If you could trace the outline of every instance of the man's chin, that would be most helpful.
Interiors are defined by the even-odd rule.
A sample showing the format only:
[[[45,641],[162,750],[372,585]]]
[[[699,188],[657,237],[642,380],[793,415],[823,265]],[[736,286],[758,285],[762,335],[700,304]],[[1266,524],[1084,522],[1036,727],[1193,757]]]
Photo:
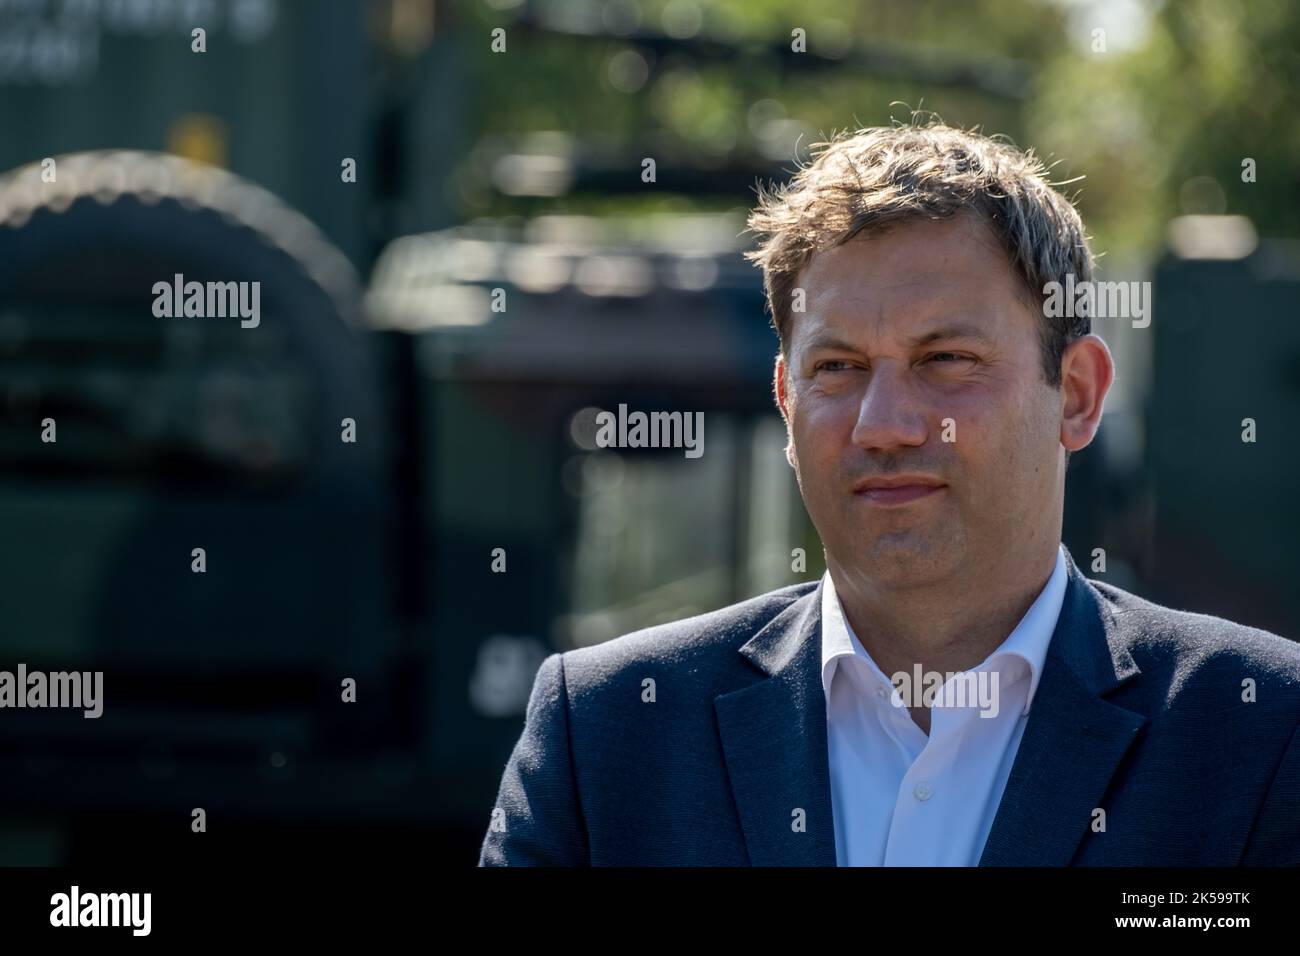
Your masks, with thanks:
[[[911,535],[888,535],[877,539],[865,553],[860,552],[854,571],[880,586],[903,588],[928,586],[941,582],[951,576],[954,571],[951,550],[946,546],[937,546],[932,542],[917,539]]]

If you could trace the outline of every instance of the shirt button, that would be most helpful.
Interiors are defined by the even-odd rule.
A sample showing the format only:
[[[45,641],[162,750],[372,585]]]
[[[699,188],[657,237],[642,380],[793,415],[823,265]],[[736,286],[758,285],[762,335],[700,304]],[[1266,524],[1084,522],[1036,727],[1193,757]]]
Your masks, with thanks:
[[[878,697],[883,699],[887,696],[887,692],[882,688],[876,688],[876,694]]]
[[[914,789],[914,796],[919,800],[924,801],[929,799],[933,793],[932,787],[927,783],[918,783]]]

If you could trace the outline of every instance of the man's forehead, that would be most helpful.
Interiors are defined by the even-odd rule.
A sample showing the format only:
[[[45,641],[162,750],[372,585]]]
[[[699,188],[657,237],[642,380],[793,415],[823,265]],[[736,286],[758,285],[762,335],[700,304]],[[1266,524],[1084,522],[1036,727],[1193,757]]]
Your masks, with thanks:
[[[979,273],[963,278],[952,274],[922,274],[909,277],[885,278],[878,282],[850,278],[847,282],[832,282],[808,287],[804,311],[792,316],[795,330],[808,335],[862,329],[926,332],[941,327],[959,328],[968,334],[993,331],[1014,311],[1024,309],[1011,288],[999,288],[997,281]]]
[[[1022,283],[999,248],[988,242],[987,230],[979,242],[970,232],[971,225],[949,221],[923,222],[909,235],[902,235],[912,224],[904,224],[880,236],[855,237],[842,245],[816,253],[801,273],[795,289],[802,289],[804,309],[794,311],[794,325],[806,334],[825,327],[904,324],[922,332],[941,325],[972,324],[990,331],[1012,312],[1027,308]]]
[[[944,221],[902,224],[882,234],[860,234],[843,243],[814,253],[799,274],[799,284],[811,294],[823,294],[827,286],[872,286],[905,288],[934,286],[937,278],[971,275],[1011,279],[1010,264],[1005,254],[983,228]]]

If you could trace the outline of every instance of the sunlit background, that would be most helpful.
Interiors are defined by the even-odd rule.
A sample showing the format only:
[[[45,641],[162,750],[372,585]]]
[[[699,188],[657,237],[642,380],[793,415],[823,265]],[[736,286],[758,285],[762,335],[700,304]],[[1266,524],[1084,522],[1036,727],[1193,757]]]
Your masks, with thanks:
[[[916,109],[1033,147],[1080,206],[1106,279],[1153,282],[1153,322],[1096,321],[1120,367],[1097,441],[1070,461],[1064,540],[1092,575],[1159,601],[1298,636],[1300,612],[1295,424],[1300,418],[1300,6],[1280,0],[897,2],[890,0],[646,0],[436,3],[431,0],[0,0],[0,322],[0,668],[104,670],[105,714],[0,711],[0,863],[86,862],[114,858],[373,853],[459,866],[473,862],[541,658],[821,575],[824,563],[789,470],[768,380],[775,346],[743,227],[758,181],[785,179],[816,142],[841,129],[909,121]],[[620,405],[705,413],[705,455],[596,447],[595,412]],[[151,286],[179,272],[187,278],[262,281],[262,321],[154,318]],[[207,810],[209,833],[190,832],[193,808]],[[342,678],[357,680],[357,703],[340,702]],[[192,548],[206,548],[208,571],[191,573]],[[341,419],[355,419],[358,442],[340,442]],[[58,443],[40,441],[44,418],[57,420]],[[191,52],[193,27],[206,28],[207,52]],[[1256,420],[1258,441],[1241,441],[1244,418]],[[506,573],[491,572],[493,549],[505,549]],[[807,550],[807,570],[791,571],[793,549]]]

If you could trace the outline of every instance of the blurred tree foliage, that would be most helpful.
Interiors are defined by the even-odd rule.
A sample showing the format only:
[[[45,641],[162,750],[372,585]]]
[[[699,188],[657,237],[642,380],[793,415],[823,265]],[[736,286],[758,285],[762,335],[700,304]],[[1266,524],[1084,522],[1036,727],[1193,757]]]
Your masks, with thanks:
[[[749,195],[682,198],[647,189],[612,196],[564,195],[537,200],[498,195],[484,172],[495,154],[517,147],[529,133],[560,131],[580,154],[627,163],[629,179],[638,180],[640,156],[710,167],[792,168],[811,144],[839,130],[908,120],[914,107],[934,112],[948,123],[1005,135],[1052,163],[1054,181],[1082,179],[1064,187],[1079,203],[1099,251],[1148,254],[1158,250],[1167,218],[1187,211],[1248,214],[1265,235],[1296,236],[1300,194],[1300,134],[1295,93],[1300,86],[1300,9],[1292,0],[1255,0],[1247,6],[1215,0],[988,0],[981,2],[870,0],[559,0],[549,3],[498,1],[473,4],[459,23],[470,53],[471,140],[480,144],[461,169],[459,198],[465,214],[732,207],[747,204]],[[806,32],[808,52],[838,59],[826,67],[787,54],[796,28]],[[506,27],[507,53],[490,52],[489,30]],[[1256,160],[1258,182],[1242,182],[1242,161]],[[645,41],[644,34],[676,38],[680,45]]]
[[[1260,0],[1242,5],[1209,0],[1178,0],[1155,11],[1131,49],[1098,56],[1085,50],[1046,65],[1026,114],[1026,127],[1035,139],[1070,157],[1071,168],[1088,176],[1081,206],[1105,245],[1149,250],[1161,243],[1164,224],[1171,216],[1186,213],[1229,213],[1250,216],[1263,236],[1300,236],[1300,128],[1296,92],[1300,87],[1300,9],[1292,0]],[[1242,182],[1242,163],[1248,156],[1257,162],[1257,182]]]

